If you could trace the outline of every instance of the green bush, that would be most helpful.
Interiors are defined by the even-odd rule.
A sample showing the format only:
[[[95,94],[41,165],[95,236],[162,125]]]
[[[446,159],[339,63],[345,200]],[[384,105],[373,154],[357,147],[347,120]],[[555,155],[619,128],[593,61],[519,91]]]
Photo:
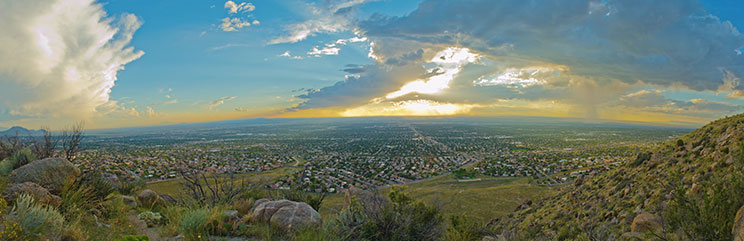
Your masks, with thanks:
[[[401,241],[416,240],[439,240],[443,232],[443,218],[437,208],[428,206],[421,202],[416,202],[403,192],[400,187],[393,187],[388,196],[391,202],[379,201],[374,198],[352,203],[352,206],[340,214],[334,222],[336,231],[340,236],[338,240],[397,240]]]
[[[12,159],[9,159],[7,158],[0,161],[0,175],[8,175],[14,168],[15,164]]]
[[[145,235],[136,236],[132,235],[128,235],[119,239],[118,241],[149,241],[149,237]]]
[[[12,169],[16,169],[33,161],[37,160],[37,158],[29,148],[24,148],[20,150],[15,152],[8,158],[14,164]]]
[[[93,190],[94,198],[101,200],[105,199],[117,189],[110,181],[105,178],[101,172],[95,171],[93,172],[89,172],[84,174],[80,179],[78,185],[83,186],[89,186]]]
[[[143,189],[145,185],[145,181],[141,179],[140,179],[136,181],[120,181],[115,185],[114,186],[117,192],[118,191],[120,194],[125,195],[134,195],[138,189]]]
[[[125,204],[123,199],[119,198],[113,198],[100,203],[100,211],[101,217],[108,219],[113,219],[126,216],[127,212],[132,208]]]
[[[60,212],[66,217],[71,220],[75,219],[81,216],[89,213],[98,211],[99,205],[102,200],[98,199],[92,187],[76,184],[65,187],[59,195],[62,201],[59,207]]]
[[[736,214],[738,210],[744,203],[744,177],[735,173],[742,173],[742,168],[733,168],[731,174],[722,174],[712,177],[708,184],[703,184],[704,187],[710,187],[712,192],[709,194],[705,193],[695,196],[688,196],[685,188],[681,185],[676,188],[668,209],[664,216],[668,224],[670,230],[681,230],[684,236],[691,240],[734,240],[731,232]]]
[[[447,227],[444,239],[450,241],[474,241],[479,240],[482,238],[484,231],[477,222],[472,219],[462,216],[450,216],[449,220],[450,222],[448,227]]]
[[[63,216],[54,208],[36,204],[32,196],[22,194],[16,201],[15,205],[7,217],[8,219],[16,222],[20,225],[26,240],[37,239],[41,237],[48,239],[55,240],[59,239],[63,230],[64,220]]]
[[[151,227],[155,225],[162,224],[163,222],[163,218],[161,214],[157,212],[147,211],[143,212],[138,215],[138,218],[146,223],[148,227]]]
[[[210,220],[211,213],[209,209],[200,208],[198,209],[193,209],[185,211],[181,217],[179,223],[179,230],[184,236],[185,240],[200,240],[206,238],[207,232],[207,225]]]
[[[325,225],[320,228],[316,227],[308,227],[310,226],[303,227],[295,231],[292,238],[293,241],[319,241],[336,240],[340,240],[331,229],[330,225]]]

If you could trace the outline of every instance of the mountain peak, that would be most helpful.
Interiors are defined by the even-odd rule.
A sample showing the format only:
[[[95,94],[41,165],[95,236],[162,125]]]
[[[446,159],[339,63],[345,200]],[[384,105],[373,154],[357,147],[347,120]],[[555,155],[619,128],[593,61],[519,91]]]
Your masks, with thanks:
[[[0,136],[17,135],[25,136],[28,135],[40,135],[46,132],[43,130],[33,130],[25,128],[21,126],[14,126],[4,131],[0,131]]]

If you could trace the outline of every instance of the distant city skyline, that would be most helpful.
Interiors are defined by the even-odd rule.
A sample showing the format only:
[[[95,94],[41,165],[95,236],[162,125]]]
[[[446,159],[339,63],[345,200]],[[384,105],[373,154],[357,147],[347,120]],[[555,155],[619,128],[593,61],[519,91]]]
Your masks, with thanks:
[[[586,120],[696,127],[715,119],[744,112],[744,37],[738,30],[744,27],[743,2],[732,0],[621,1],[617,0],[473,1],[437,0],[334,0],[240,1],[208,0],[164,1],[130,0],[51,0],[29,1],[0,0],[0,130],[14,126],[59,128],[84,120],[87,128],[98,129],[256,118],[395,116],[462,116],[495,117],[524,116],[568,118]]]

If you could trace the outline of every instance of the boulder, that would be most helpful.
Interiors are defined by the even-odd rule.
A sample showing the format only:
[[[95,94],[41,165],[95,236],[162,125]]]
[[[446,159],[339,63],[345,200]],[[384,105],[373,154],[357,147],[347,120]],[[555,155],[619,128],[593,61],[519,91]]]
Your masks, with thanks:
[[[149,189],[144,189],[141,193],[137,195],[137,199],[140,205],[147,207],[151,207],[155,205],[159,199],[159,197],[157,193]]]
[[[59,194],[65,186],[70,185],[75,182],[76,179],[82,172],[70,162],[66,160],[58,158],[45,158],[47,159],[37,160],[20,167],[12,171],[9,176],[9,183],[17,183],[32,182],[38,184],[46,189],[53,194]]]
[[[252,214],[252,219],[258,221],[269,222],[285,230],[291,230],[302,226],[317,225],[321,223],[321,217],[319,213],[306,203],[286,200],[273,201],[269,201],[265,199],[256,201]]]
[[[131,207],[135,207],[137,206],[137,202],[135,198],[131,196],[123,195],[119,196],[119,197],[123,202],[124,204],[129,206]]]
[[[234,221],[239,220],[239,214],[237,210],[225,210],[223,211],[223,215],[227,220],[231,221]]]
[[[58,207],[62,202],[61,198],[55,195],[51,194],[48,190],[41,186],[35,183],[31,182],[20,183],[14,184],[6,188],[3,194],[4,199],[11,203],[15,201],[20,195],[25,193],[33,197],[36,202],[50,206],[54,207]]]
[[[651,214],[647,212],[643,212],[636,216],[633,220],[631,227],[631,232],[635,232],[642,233],[652,231],[662,227],[662,222],[661,217]]]
[[[734,241],[744,241],[744,206],[742,206],[737,212],[734,220],[734,224],[732,228],[732,232],[734,239]]]
[[[158,197],[160,202],[167,205],[176,203],[177,202],[175,198],[167,194],[159,194]]]

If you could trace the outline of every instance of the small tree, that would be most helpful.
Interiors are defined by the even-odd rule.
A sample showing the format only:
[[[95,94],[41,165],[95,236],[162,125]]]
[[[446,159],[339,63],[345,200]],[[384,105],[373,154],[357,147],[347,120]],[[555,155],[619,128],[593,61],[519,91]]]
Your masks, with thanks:
[[[33,142],[34,140],[33,150],[36,156],[40,159],[48,158],[54,156],[55,154],[59,139],[55,137],[48,127],[42,127],[41,130],[45,133],[39,138],[32,138]]]
[[[61,138],[63,153],[64,158],[71,161],[74,159],[80,147],[80,144],[84,138],[84,122],[79,122],[74,124],[67,129],[62,131]]]

